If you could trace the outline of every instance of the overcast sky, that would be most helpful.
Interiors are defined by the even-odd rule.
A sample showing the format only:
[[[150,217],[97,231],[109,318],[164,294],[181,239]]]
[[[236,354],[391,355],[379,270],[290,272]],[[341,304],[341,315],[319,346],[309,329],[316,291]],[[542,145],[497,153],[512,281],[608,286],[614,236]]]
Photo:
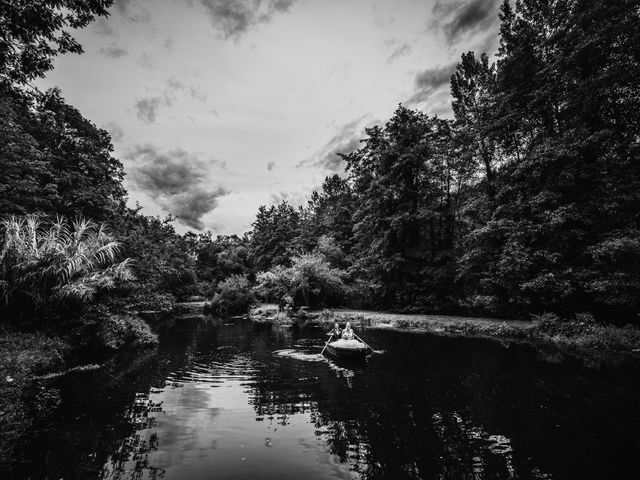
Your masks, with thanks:
[[[208,229],[224,235],[248,231],[259,205],[286,200],[300,205],[327,175],[344,169],[335,152],[347,152],[357,147],[365,126],[388,120],[399,103],[442,116],[450,116],[448,80],[462,51],[494,52],[497,44],[497,0],[116,0],[110,16],[75,34],[86,53],[58,57],[55,70],[38,84],[42,87],[59,86],[69,103],[112,135],[116,156],[124,163],[131,206],[139,201],[145,214],[178,216],[177,231]]]

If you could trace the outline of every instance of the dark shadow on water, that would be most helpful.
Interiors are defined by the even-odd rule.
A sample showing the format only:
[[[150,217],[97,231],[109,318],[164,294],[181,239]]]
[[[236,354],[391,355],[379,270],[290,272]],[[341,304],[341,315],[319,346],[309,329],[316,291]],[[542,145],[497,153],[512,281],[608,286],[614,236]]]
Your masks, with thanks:
[[[282,478],[282,474],[307,480],[326,478],[401,479],[418,478],[461,479],[622,478],[634,465],[640,446],[640,391],[636,371],[609,368],[587,369],[578,361],[550,361],[530,347],[502,345],[489,341],[378,331],[366,332],[366,342],[385,352],[370,356],[366,362],[343,361],[319,356],[326,336],[318,329],[292,330],[238,320],[193,319],[169,320],[157,326],[162,340],[158,349],[116,356],[98,371],[74,373],[51,381],[61,392],[63,402],[55,413],[37,426],[17,449],[11,472],[4,478],[133,479],[166,478]]]

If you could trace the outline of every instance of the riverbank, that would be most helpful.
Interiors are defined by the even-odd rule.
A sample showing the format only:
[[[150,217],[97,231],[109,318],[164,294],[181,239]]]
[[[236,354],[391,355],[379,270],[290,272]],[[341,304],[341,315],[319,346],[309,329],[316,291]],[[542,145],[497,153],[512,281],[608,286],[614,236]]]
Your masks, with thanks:
[[[598,323],[589,314],[577,314],[574,319],[564,320],[550,313],[532,317],[530,321],[438,315],[405,314],[345,309],[339,309],[316,311],[302,311],[297,314],[289,316],[277,311],[276,305],[262,305],[251,311],[250,316],[254,321],[275,323],[287,325],[293,322],[310,322],[324,325],[328,329],[335,321],[343,325],[349,321],[356,330],[371,328],[434,334],[438,335],[491,338],[503,341],[534,344],[538,346],[554,346],[566,353],[581,357],[610,364],[640,364],[640,329],[630,326],[621,327]]]

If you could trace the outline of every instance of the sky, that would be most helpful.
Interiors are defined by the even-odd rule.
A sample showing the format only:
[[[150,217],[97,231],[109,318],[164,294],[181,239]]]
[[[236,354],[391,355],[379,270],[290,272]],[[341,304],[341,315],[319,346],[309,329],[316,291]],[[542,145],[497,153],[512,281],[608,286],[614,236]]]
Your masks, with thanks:
[[[73,34],[86,51],[81,55],[67,54],[56,58],[55,69],[37,84],[41,88],[60,87],[67,101],[98,126],[111,132],[115,156],[123,162],[130,206],[141,205],[143,214],[178,217],[175,224],[177,232],[210,230],[217,234],[240,234],[249,230],[259,206],[285,201],[302,206],[312,191],[320,187],[325,176],[345,171],[338,153],[347,153],[357,148],[365,127],[386,122],[400,103],[440,117],[450,117],[449,79],[463,51],[495,53],[498,41],[498,0],[116,0],[108,16]]]

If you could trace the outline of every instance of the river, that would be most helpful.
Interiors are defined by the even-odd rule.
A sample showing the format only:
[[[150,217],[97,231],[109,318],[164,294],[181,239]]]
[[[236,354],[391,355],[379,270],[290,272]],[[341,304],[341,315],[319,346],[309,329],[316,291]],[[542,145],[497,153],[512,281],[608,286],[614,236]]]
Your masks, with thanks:
[[[325,337],[321,328],[280,328],[239,319],[169,319],[156,325],[162,341],[156,349],[116,356],[98,370],[71,373],[47,382],[60,391],[61,403],[55,412],[34,427],[27,440],[17,448],[10,478],[51,479],[306,479],[564,479],[629,478],[625,472],[635,470],[640,444],[640,389],[637,371],[601,366],[585,366],[579,359],[559,359],[528,346],[503,344],[489,340],[458,338],[377,330],[359,332],[378,352],[365,363],[337,363],[319,356]]]

